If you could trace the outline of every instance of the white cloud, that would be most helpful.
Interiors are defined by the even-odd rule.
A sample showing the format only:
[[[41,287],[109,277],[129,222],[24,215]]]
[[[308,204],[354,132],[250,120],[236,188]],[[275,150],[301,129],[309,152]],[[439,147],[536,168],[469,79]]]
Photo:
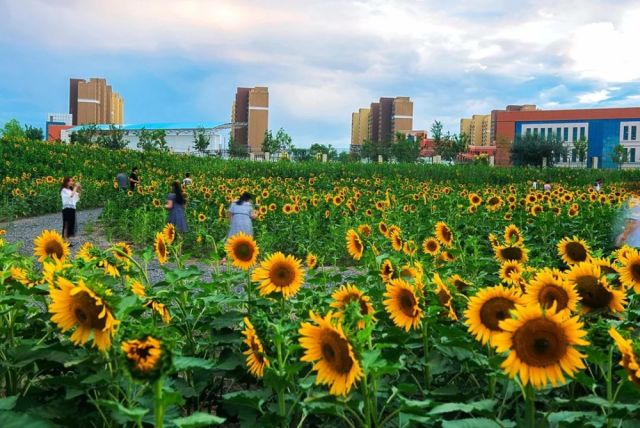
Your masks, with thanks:
[[[610,98],[610,91],[605,89],[597,91],[578,95],[578,102],[582,104],[592,104],[601,102]]]

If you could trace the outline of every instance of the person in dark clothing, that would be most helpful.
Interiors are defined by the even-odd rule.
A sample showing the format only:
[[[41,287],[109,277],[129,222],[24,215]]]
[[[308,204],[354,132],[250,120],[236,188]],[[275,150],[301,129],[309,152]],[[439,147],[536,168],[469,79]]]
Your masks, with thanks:
[[[130,190],[135,190],[136,186],[140,184],[140,180],[139,175],[138,176],[139,171],[137,167],[133,167],[131,174],[129,176],[129,180]]]
[[[168,211],[168,218],[167,223],[173,224],[178,232],[183,233],[187,232],[188,229],[184,210],[186,202],[181,185],[177,180],[172,183],[172,190],[167,197],[167,202],[165,207]]]

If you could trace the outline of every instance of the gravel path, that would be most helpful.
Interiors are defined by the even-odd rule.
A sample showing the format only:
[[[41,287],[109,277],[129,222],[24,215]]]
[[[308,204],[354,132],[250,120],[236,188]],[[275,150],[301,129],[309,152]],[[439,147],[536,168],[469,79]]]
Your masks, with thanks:
[[[4,223],[0,223],[0,228],[6,230],[6,234],[5,239],[9,242],[22,242],[21,252],[29,255],[33,254],[34,245],[33,240],[41,234],[43,230],[55,230],[61,233],[62,225],[62,217],[61,213],[56,213],[35,217],[14,220]],[[78,211],[77,216],[78,230],[77,237],[73,238],[74,247],[71,249],[76,251],[84,242],[89,241],[95,242],[96,227],[96,223],[103,208],[97,208],[95,209]]]
[[[40,235],[43,230],[55,230],[61,233],[61,226],[62,222],[61,213],[55,213],[41,216],[14,220],[6,223],[0,223],[0,229],[6,229],[6,234],[3,238],[8,242],[22,242],[20,252],[26,255],[33,255],[34,239]],[[74,246],[69,250],[75,255],[83,243],[90,242],[98,247],[107,248],[113,244],[106,237],[98,220],[102,210],[101,208],[77,211],[78,231],[77,236],[72,239]],[[164,271],[154,258],[148,267],[149,280],[154,283],[164,280]],[[194,265],[204,272],[202,279],[206,281],[212,281],[212,269],[210,264],[200,260],[188,260],[185,265]],[[332,282],[332,286],[336,286],[361,272],[357,269],[350,268],[341,273],[342,279],[336,282]],[[330,274],[339,273],[338,269],[331,267],[319,267],[319,271],[325,270]],[[169,262],[165,267],[170,269],[175,267]],[[221,266],[220,270],[226,270],[227,266]]]

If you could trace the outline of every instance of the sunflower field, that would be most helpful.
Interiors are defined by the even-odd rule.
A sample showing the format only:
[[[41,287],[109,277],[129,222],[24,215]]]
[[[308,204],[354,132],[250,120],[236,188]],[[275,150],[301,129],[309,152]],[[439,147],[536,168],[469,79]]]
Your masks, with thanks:
[[[621,212],[637,201],[636,172],[496,169],[478,166],[361,165],[276,162],[269,164],[25,142],[2,142],[1,219],[57,211],[61,176],[76,176],[84,190],[79,209],[103,205],[101,223],[113,243],[106,247],[88,243],[72,252],[56,231],[44,230],[35,241],[35,254],[23,254],[20,242],[8,242],[0,229],[0,426],[48,427],[70,426],[424,427],[631,427],[640,425],[640,342],[638,336],[640,277],[640,254],[636,248],[613,246],[621,227]],[[189,171],[195,183],[186,189],[189,232],[180,236],[166,221],[164,206],[170,183]],[[226,241],[228,205],[245,190],[255,194],[254,238],[240,233]],[[119,169],[139,166],[143,183],[133,192],[117,191],[112,180]],[[531,190],[529,179],[552,181],[552,191]],[[149,266],[159,264],[165,274],[159,282],[150,279]],[[605,178],[602,193],[589,187],[596,178]]]

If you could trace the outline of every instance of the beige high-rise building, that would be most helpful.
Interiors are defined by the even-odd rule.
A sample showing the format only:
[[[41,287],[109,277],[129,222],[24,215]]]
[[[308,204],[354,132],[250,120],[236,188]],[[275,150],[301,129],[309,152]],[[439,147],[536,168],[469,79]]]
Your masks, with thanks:
[[[233,133],[235,143],[246,147],[249,153],[262,153],[262,146],[265,134],[268,129],[268,116],[269,96],[267,87],[242,88],[240,86],[237,90],[235,100],[232,106],[232,122],[247,125],[235,126]]]
[[[358,112],[352,113],[352,121],[351,144],[353,146],[361,146],[364,140],[368,139],[369,115],[370,110],[367,108],[360,108]]]
[[[460,134],[464,133],[469,136],[470,140],[469,144],[472,146],[486,146],[491,145],[491,117],[490,113],[485,115],[474,115],[470,118],[463,118],[460,122]]]
[[[71,78],[70,83],[69,112],[73,117],[73,125],[92,124],[122,124],[124,121],[124,98],[112,90],[111,86],[107,84],[106,79],[102,78],[92,78],[87,81],[80,79]]]
[[[381,97],[379,101],[371,103],[369,108],[362,108],[357,112],[352,113],[352,123],[351,142],[352,150],[361,146],[363,140],[367,139],[373,142],[387,141],[391,142],[395,141],[395,136],[396,132],[406,133],[412,131],[413,125],[413,103],[409,97]]]

